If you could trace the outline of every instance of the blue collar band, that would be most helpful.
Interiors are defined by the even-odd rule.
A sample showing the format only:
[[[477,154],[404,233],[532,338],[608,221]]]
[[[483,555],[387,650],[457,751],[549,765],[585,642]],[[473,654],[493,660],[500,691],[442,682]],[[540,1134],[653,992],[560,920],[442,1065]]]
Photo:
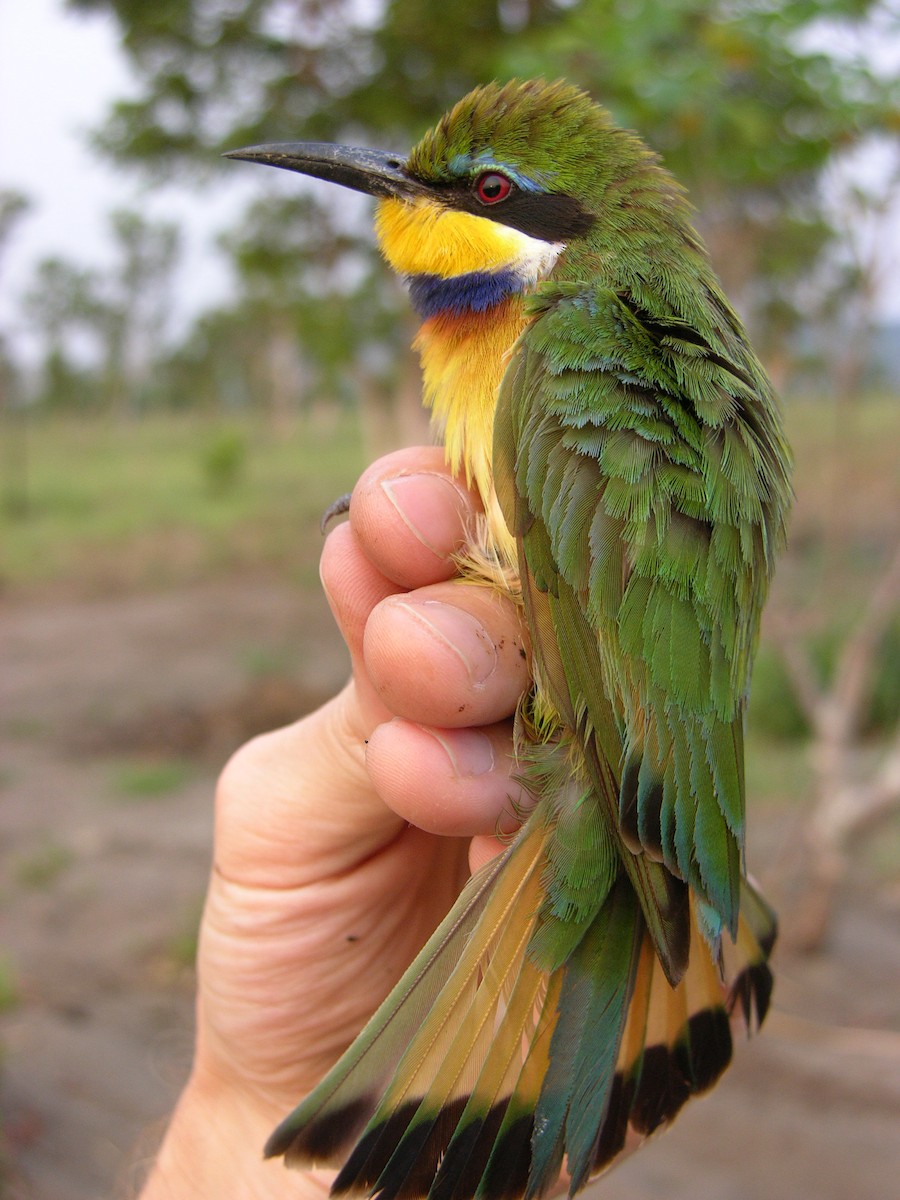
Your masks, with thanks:
[[[473,272],[447,278],[432,274],[416,274],[408,278],[410,299],[418,315],[425,319],[441,314],[460,316],[466,311],[482,312],[496,305],[509,296],[526,290],[524,280],[514,269],[508,268],[493,272]]]

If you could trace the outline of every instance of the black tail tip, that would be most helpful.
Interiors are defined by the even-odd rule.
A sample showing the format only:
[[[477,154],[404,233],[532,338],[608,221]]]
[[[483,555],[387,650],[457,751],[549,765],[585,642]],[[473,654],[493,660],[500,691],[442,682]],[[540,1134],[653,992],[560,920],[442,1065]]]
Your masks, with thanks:
[[[271,1134],[263,1148],[264,1159],[285,1156],[288,1166],[308,1166],[314,1164],[325,1164],[344,1156],[350,1149],[370,1117],[374,1107],[372,1097],[363,1097],[330,1111],[318,1113],[304,1120],[301,1116],[302,1107],[289,1115]]]

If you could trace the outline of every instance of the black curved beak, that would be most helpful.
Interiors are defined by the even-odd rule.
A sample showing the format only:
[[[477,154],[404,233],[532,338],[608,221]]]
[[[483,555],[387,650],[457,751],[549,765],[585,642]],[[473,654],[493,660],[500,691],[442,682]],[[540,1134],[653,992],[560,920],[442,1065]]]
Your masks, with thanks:
[[[329,181],[376,197],[410,199],[427,194],[428,189],[406,173],[404,160],[396,154],[375,150],[323,143],[278,143],[254,146],[228,152],[223,157],[278,167]]]

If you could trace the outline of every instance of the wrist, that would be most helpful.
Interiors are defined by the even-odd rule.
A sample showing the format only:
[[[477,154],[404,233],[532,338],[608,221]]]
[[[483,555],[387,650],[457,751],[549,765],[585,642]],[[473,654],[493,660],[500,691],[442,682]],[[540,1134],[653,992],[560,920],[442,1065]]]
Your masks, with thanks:
[[[227,1088],[202,1083],[192,1076],[178,1102],[155,1161],[140,1194],[140,1200],[326,1200],[334,1173],[326,1170],[288,1172],[280,1159],[264,1160],[261,1150],[278,1117],[237,1098]]]

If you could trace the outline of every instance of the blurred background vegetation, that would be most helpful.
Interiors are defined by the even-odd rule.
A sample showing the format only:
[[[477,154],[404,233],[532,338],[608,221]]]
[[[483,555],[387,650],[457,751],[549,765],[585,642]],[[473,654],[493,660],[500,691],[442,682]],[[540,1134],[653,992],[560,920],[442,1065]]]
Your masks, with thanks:
[[[246,688],[223,698],[221,673],[195,680],[190,712],[146,708],[162,695],[159,675],[184,678],[152,643],[135,670],[137,616],[99,629],[123,655],[131,692],[121,701],[103,670],[90,687],[63,688],[22,654],[17,676],[43,679],[43,693],[22,683],[23,711],[4,714],[0,731],[15,752],[0,784],[33,815],[0,858],[0,886],[40,914],[50,892],[66,914],[83,911],[91,947],[98,917],[85,899],[101,875],[82,826],[110,818],[103,786],[128,796],[135,850],[126,892],[154,820],[141,809],[187,793],[205,831],[212,773],[242,736],[303,711],[303,689],[271,692],[271,680],[300,679],[323,639],[317,576],[319,514],[377,452],[424,437],[408,301],[374,251],[368,203],[305,180],[222,161],[221,151],[259,141],[332,139],[404,150],[465,90],[492,77],[563,76],[585,87],[656,149],[689,190],[714,261],[783,397],[798,467],[791,539],[766,616],[750,711],[749,786],[770,851],[764,866],[786,916],[784,945],[821,947],[852,860],[872,894],[900,896],[900,329],[885,304],[900,252],[900,11],[895,0],[155,0],[67,0],[70,16],[97,14],[115,23],[134,83],[91,136],[95,153],[149,187],[173,182],[209,199],[240,178],[251,200],[216,243],[232,280],[193,318],[177,320],[186,238],[178,224],[126,206],[109,211],[109,262],[87,259],[73,228],[71,250],[38,260],[0,332],[0,599],[11,614],[181,591],[197,612],[216,662],[235,652],[213,629],[248,580],[286,589],[307,644],[252,623],[256,640],[239,650]],[[0,963],[0,1014],[49,989],[24,937]],[[208,846],[201,844],[177,916],[180,970],[190,963]],[[0,193],[0,266],[35,211],[33,199],[10,188]],[[92,753],[127,756],[74,775],[72,721],[89,728]],[[146,990],[148,975],[118,950],[114,970]],[[192,646],[169,633],[159,641],[191,663]],[[34,787],[51,813],[59,802],[59,825],[34,811]],[[32,1061],[25,1052],[17,1086],[28,1091]],[[56,632],[58,656],[80,634]],[[39,774],[50,758],[59,770],[55,785]],[[95,1007],[109,991],[99,967]],[[123,881],[109,874],[110,895],[122,897]],[[65,971],[66,941],[51,944]],[[62,631],[82,628],[67,609]],[[98,890],[97,911],[117,904]],[[43,1112],[57,1087],[39,1093]]]
[[[754,720],[761,735],[800,742],[817,735],[846,651],[855,685],[843,740],[888,736],[900,711],[900,637],[891,567],[900,522],[897,479],[899,330],[881,317],[885,281],[897,270],[900,112],[895,76],[900,16],[892,0],[470,0],[440,5],[422,0],[68,0],[71,12],[112,16],[137,83],[93,134],[96,153],[156,184],[175,179],[208,194],[227,173],[246,169],[219,158],[223,149],[299,137],[406,148],[452,101],[481,80],[538,74],[569,77],[603,100],[622,124],[638,129],[689,189],[716,266],[785,400],[798,455],[798,510],[757,673]],[[15,337],[0,334],[2,582],[9,590],[79,577],[88,591],[116,579],[130,586],[169,582],[246,565],[296,563],[295,531],[376,452],[420,435],[417,373],[408,348],[413,326],[402,291],[376,258],[366,205],[295,177],[275,182],[267,173],[246,210],[217,241],[234,279],[231,294],[177,329],[170,320],[182,241],[178,225],[125,209],[110,212],[111,267],[59,255],[40,260],[19,299],[19,318],[40,350],[36,362],[19,362]],[[8,190],[0,198],[0,251],[29,218],[29,197]],[[879,582],[888,597],[866,616]]]
[[[789,556],[773,602],[757,673],[753,720],[759,735],[780,741],[840,740],[847,787],[858,781],[860,740],[889,737],[900,711],[900,627],[896,611],[900,349],[897,328],[882,318],[883,285],[897,269],[900,111],[895,76],[900,15],[892,0],[470,0],[441,5],[415,0],[68,0],[73,14],[104,13],[115,21],[137,85],[92,135],[97,153],[155,183],[175,180],[209,194],[236,165],[219,158],[225,148],[280,139],[334,139],[403,148],[467,88],[492,77],[564,76],[586,87],[646,138],[689,189],[712,256],[786,402],[798,459],[798,504]],[[177,329],[170,320],[182,241],[179,226],[125,209],[110,211],[111,267],[59,255],[40,260],[19,299],[19,318],[40,350],[36,362],[20,362],[14,336],[0,337],[2,583],[12,592],[76,578],[85,589],[167,583],[240,567],[297,563],[296,530],[376,452],[420,435],[417,374],[408,349],[412,328],[403,292],[376,258],[366,205],[295,178],[275,181],[268,174],[247,208],[217,242],[234,279],[230,294]],[[7,190],[0,198],[0,250],[29,219],[29,197]],[[830,794],[837,768],[831,758],[816,787]]]

